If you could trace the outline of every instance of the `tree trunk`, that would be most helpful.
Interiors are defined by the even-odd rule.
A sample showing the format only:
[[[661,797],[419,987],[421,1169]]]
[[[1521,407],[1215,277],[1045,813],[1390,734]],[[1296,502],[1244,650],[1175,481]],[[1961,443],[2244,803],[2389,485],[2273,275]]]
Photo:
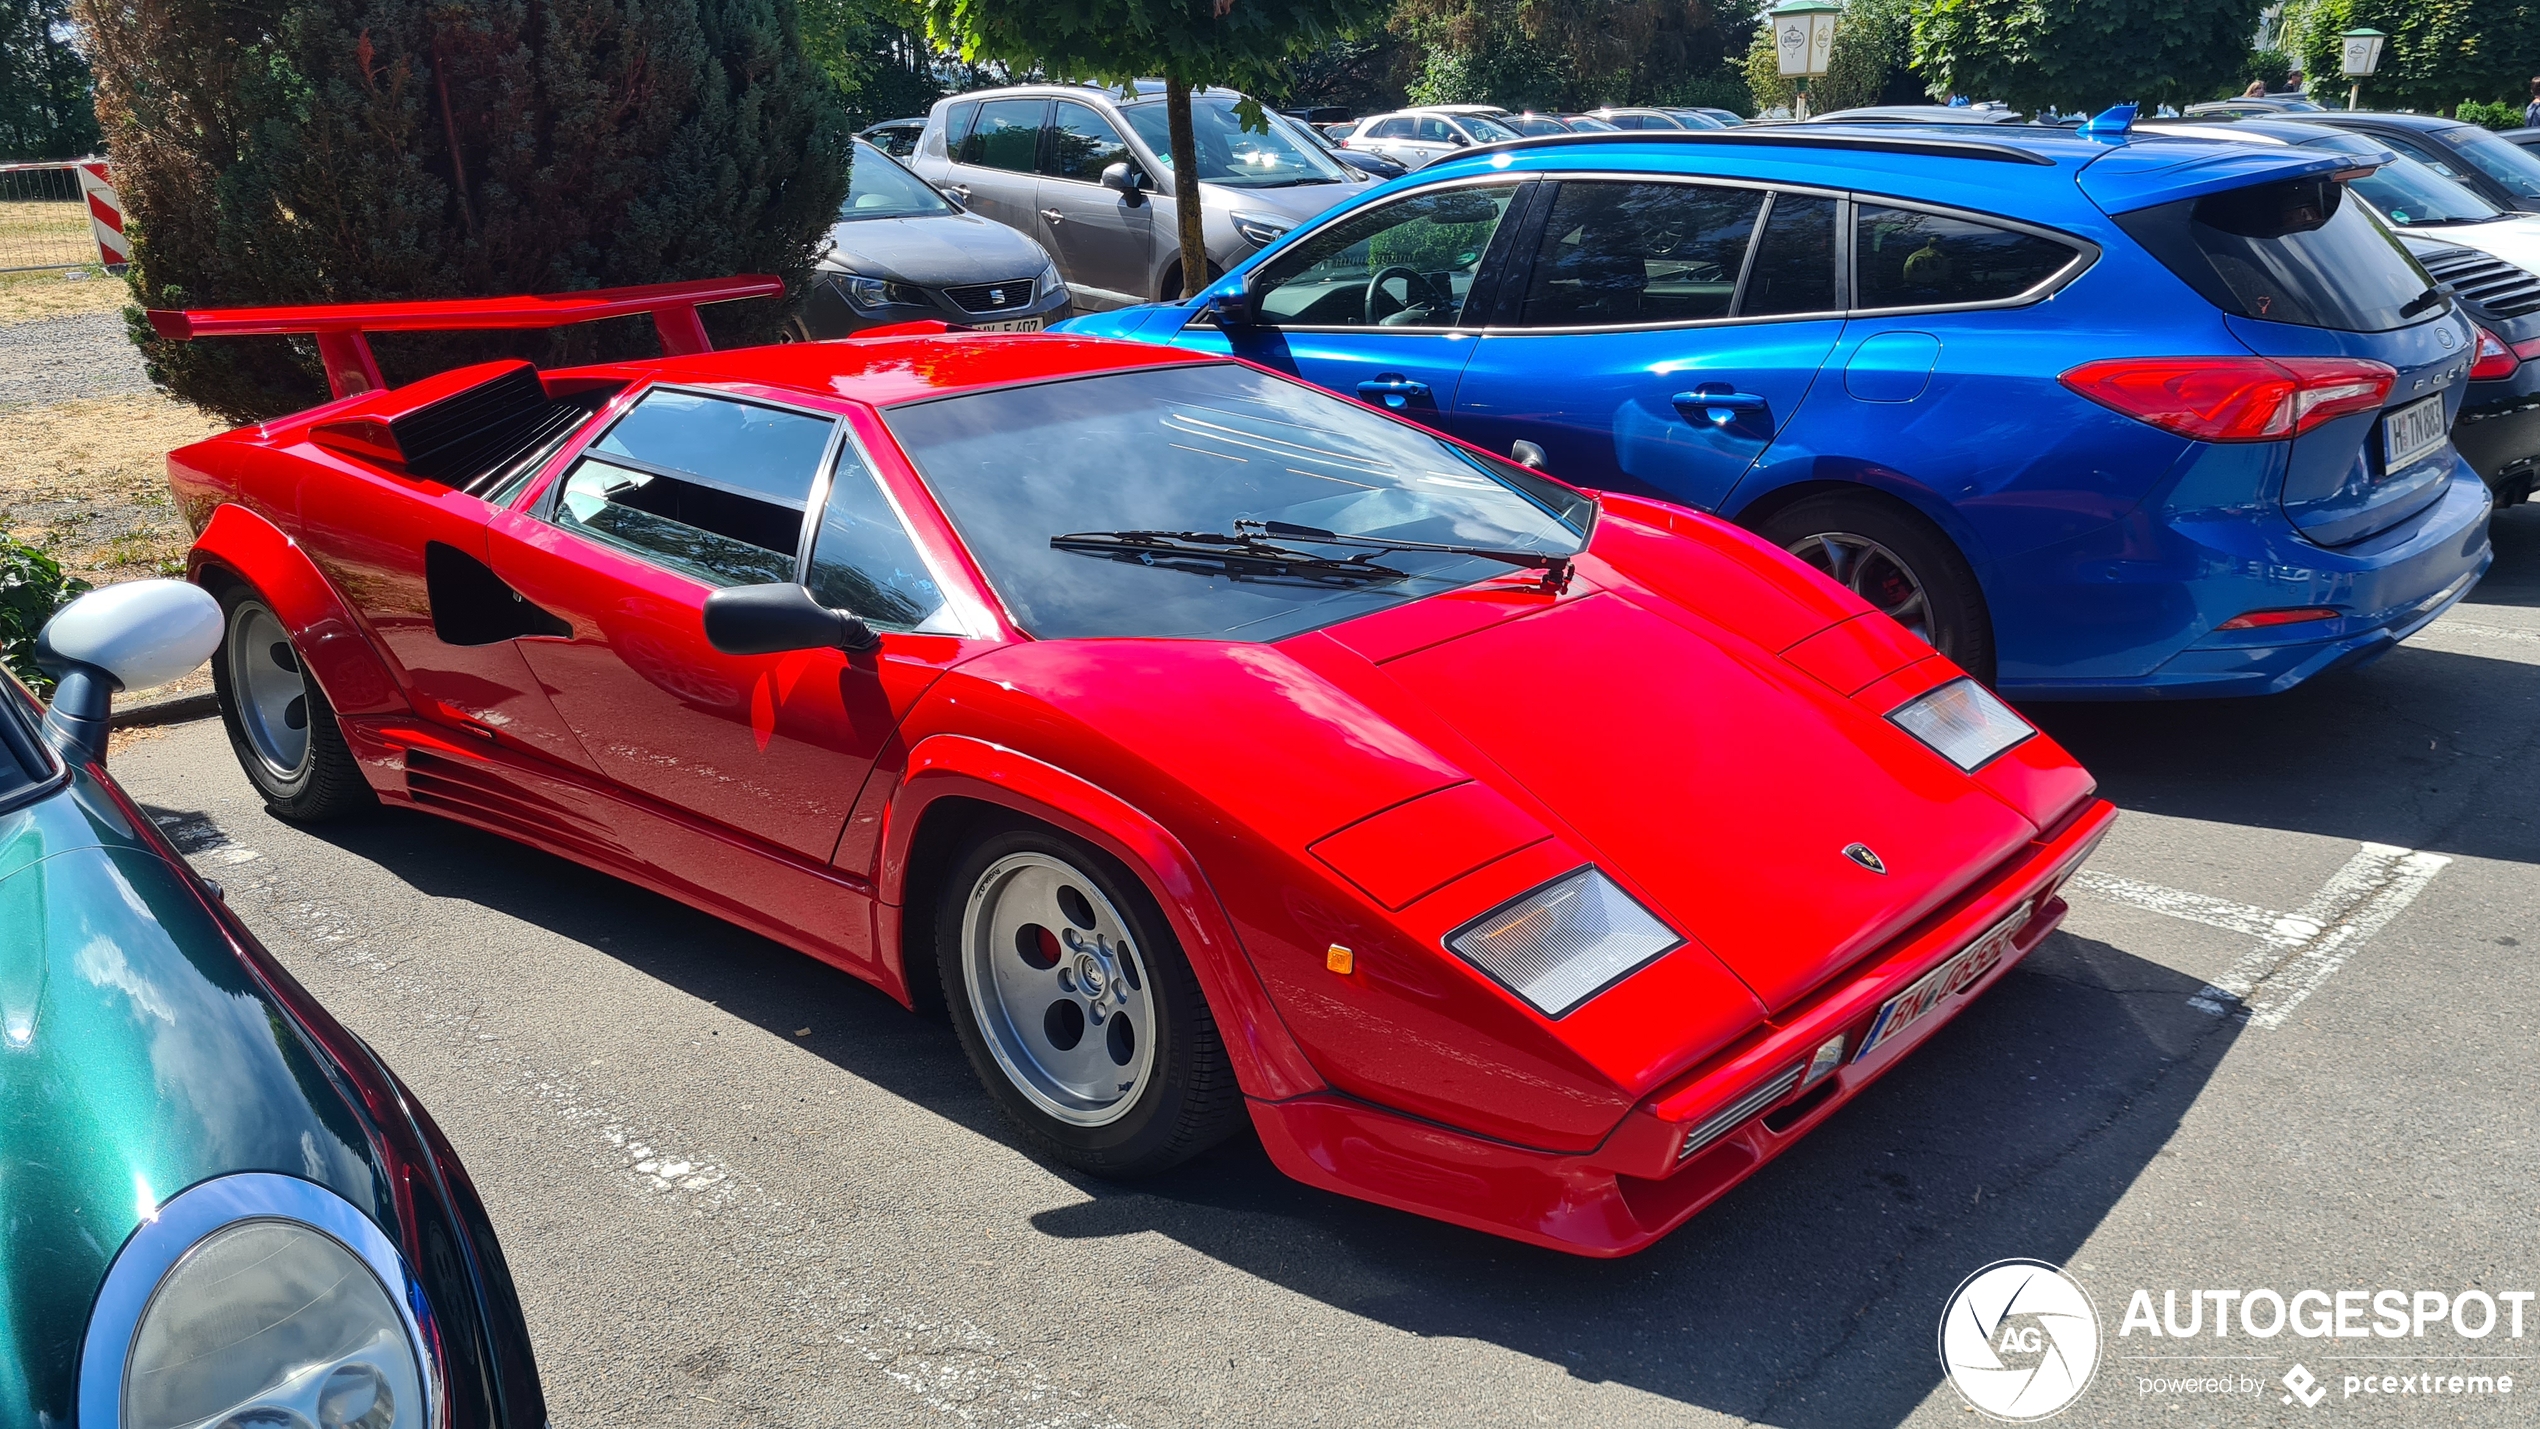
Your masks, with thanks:
[[[1192,114],[1190,84],[1181,78],[1166,78],[1166,100],[1182,277],[1182,299],[1195,297],[1207,286],[1209,262],[1204,243],[1203,208],[1197,172],[1198,160]]]

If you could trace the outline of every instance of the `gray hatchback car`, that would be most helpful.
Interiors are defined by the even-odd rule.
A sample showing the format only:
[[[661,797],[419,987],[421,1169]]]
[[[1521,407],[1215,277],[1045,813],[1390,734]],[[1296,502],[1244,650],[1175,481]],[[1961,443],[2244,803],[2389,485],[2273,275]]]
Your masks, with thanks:
[[[873,327],[931,318],[990,330],[1036,330],[1069,314],[1069,293],[1048,253],[1028,236],[964,211],[870,143],[860,138],[855,142],[849,192],[788,335],[801,341],[841,337]]]
[[[1160,82],[1140,82],[1131,94],[1089,86],[1035,85],[962,94],[934,105],[909,167],[969,209],[1036,239],[1054,254],[1078,310],[1097,310],[1181,297],[1183,288],[1175,203],[1180,189],[1169,156],[1166,112]],[[1374,181],[1274,123],[1266,131],[1245,128],[1238,111],[1243,96],[1218,88],[1192,96],[1204,238],[1212,279],[1297,225],[1364,191]]]

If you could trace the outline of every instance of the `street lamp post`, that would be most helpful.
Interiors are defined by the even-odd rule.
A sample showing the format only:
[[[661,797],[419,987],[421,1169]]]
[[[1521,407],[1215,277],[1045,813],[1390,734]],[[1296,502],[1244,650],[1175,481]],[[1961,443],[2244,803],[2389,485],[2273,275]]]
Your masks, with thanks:
[[[1792,80],[1796,93],[1793,118],[1806,119],[1808,79],[1825,75],[1841,6],[1828,0],[1784,0],[1768,14],[1775,33],[1779,76]]]
[[[2388,35],[2376,29],[2358,27],[2342,32],[2342,73],[2350,79],[2349,111],[2359,108],[2360,80],[2374,74]]]

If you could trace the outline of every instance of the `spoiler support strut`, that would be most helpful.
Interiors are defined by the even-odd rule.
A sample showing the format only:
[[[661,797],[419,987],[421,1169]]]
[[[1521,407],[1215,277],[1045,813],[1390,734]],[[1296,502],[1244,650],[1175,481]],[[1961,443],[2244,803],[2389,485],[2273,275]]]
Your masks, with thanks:
[[[315,339],[333,396],[339,398],[386,387],[366,335],[373,332],[523,330],[544,329],[643,313],[650,315],[665,356],[699,355],[713,349],[696,309],[705,304],[783,295],[783,281],[767,274],[554,294],[257,308],[150,310],[147,315],[154,332],[170,342],[220,336],[308,335]]]

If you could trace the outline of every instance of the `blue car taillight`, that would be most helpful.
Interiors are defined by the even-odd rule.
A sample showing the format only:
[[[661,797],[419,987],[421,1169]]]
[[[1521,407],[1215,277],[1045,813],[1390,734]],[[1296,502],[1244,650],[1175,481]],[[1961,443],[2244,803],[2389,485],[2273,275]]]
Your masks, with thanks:
[[[2398,378],[2394,368],[2374,360],[2337,357],[2270,357],[2242,356],[2127,358],[2089,362],[2062,373],[2059,381],[2079,395],[2164,430],[2206,442],[2262,442],[2287,440],[2344,415],[2378,410]]]

